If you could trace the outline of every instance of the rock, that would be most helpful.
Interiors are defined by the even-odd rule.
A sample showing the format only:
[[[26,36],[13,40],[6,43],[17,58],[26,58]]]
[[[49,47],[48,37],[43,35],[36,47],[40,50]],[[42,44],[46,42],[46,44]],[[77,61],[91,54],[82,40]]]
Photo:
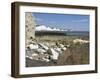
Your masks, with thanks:
[[[33,42],[32,41],[35,37],[35,29],[36,25],[35,21],[35,17],[34,17],[32,12],[25,12],[25,40],[26,38],[25,42],[27,46],[29,43],[29,42]]]
[[[33,58],[28,56],[28,58],[32,60]]]
[[[42,59],[46,62],[49,62],[51,60],[44,58]]]
[[[85,43],[89,43],[89,41],[80,39],[75,39],[74,38],[73,43],[77,44],[76,43],[84,44]]]
[[[59,45],[62,49],[64,46],[63,44],[59,44]]]
[[[41,53],[45,53],[47,51],[43,49],[37,49],[37,52]]]
[[[50,55],[51,59],[56,60],[58,59],[59,53],[54,50],[55,49],[50,48],[48,51],[48,52]]]
[[[32,56],[38,56],[38,54],[34,53],[33,52]]]
[[[68,44],[64,46],[67,48],[69,48],[71,46]]]
[[[59,47],[53,49],[57,50],[55,51],[61,52],[61,48],[57,48]]]
[[[33,54],[32,55],[32,59],[37,60],[38,60],[39,56],[39,55],[35,53]]]
[[[36,44],[30,44],[29,47],[31,49],[38,49],[40,47]]]
[[[38,44],[43,48],[43,49],[48,50],[49,48],[43,44],[41,43]]]
[[[63,47],[62,50],[64,51],[68,48],[65,47]]]
[[[32,55],[32,54],[30,50],[26,50],[26,57],[31,57]]]

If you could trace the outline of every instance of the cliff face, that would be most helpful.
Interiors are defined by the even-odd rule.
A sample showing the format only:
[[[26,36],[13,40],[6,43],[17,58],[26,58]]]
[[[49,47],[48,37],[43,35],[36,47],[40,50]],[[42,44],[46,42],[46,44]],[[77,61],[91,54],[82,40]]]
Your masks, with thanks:
[[[25,33],[26,45],[27,45],[32,42],[32,41],[35,37],[35,19],[32,13],[33,12],[26,12],[25,15]]]

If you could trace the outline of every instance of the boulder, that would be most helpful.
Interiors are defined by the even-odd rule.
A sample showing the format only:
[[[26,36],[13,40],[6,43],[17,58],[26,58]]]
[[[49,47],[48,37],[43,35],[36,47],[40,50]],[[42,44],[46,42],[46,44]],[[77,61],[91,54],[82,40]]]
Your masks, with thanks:
[[[29,47],[29,49],[38,49],[40,47],[36,44],[30,44]]]
[[[53,60],[58,60],[59,54],[60,53],[56,52],[53,48],[50,48],[48,51],[49,55],[50,53],[50,58]]]
[[[39,46],[46,50],[50,49],[49,48],[43,44],[41,43],[39,43]]]
[[[45,53],[47,51],[45,50],[40,48],[36,50],[38,51],[37,52],[41,53]]]

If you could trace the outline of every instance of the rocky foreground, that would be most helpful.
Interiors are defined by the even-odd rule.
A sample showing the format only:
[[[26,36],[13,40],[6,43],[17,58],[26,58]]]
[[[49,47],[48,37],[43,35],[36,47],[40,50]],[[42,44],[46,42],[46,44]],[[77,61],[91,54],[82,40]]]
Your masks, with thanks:
[[[45,41],[41,43],[41,40],[40,42],[34,41],[26,46],[26,65],[27,67],[42,66],[51,66],[62,65],[66,65],[81,64],[88,64],[89,62],[89,41],[80,39],[74,39],[74,40],[69,43],[70,44],[66,43],[58,42],[59,41],[51,42]]]

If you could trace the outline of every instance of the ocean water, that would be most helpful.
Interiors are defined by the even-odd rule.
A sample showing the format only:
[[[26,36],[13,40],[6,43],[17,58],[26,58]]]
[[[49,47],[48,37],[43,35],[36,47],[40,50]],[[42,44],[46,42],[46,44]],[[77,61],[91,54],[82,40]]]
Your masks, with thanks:
[[[89,36],[89,32],[87,31],[37,31],[36,30],[35,35],[39,35],[37,36],[42,35],[40,36],[45,35],[56,35],[69,36]]]
[[[65,32],[66,36],[89,36],[89,32],[87,31],[67,31]]]

